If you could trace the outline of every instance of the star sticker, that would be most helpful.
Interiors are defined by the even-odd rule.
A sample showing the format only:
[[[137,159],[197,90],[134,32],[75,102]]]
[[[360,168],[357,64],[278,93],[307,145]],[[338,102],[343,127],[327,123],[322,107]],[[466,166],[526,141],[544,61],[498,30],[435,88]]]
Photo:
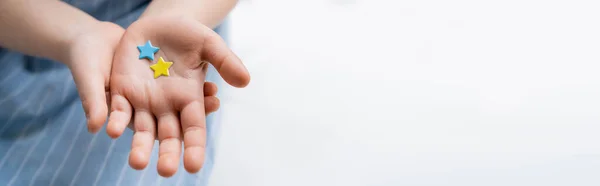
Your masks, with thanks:
[[[154,72],[154,77],[155,79],[162,75],[165,76],[169,76],[169,69],[173,63],[174,62],[165,62],[163,58],[161,57],[159,57],[159,59],[157,63],[153,65],[150,66],[150,67]]]
[[[137,46],[137,47],[140,52],[139,60],[140,59],[146,58],[151,60],[152,62],[154,59],[154,53],[155,53],[160,49],[157,47],[152,46],[151,42],[149,40],[144,44],[146,45],[141,46]]]

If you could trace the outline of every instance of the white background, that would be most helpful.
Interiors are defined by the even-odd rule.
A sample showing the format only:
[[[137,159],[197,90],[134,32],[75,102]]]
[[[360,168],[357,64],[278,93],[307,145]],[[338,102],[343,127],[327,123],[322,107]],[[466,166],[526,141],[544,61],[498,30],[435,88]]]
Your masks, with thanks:
[[[489,186],[600,186],[600,5],[598,1],[510,0],[496,1],[466,0],[320,0],[252,0],[241,2],[231,15],[231,40],[233,49],[245,62],[253,77],[251,84],[246,89],[223,88],[221,135],[219,139],[216,166],[211,182],[213,186],[383,186],[410,185]]]

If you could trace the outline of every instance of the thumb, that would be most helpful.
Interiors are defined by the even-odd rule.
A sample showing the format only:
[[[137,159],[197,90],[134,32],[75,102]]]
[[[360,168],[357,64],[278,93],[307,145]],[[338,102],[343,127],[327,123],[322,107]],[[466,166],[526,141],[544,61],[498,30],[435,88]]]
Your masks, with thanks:
[[[216,33],[212,31],[208,32],[208,37],[205,37],[205,41],[202,50],[201,56],[206,60],[212,64],[219,73],[224,80],[229,84],[236,87],[243,87],[247,86],[250,80],[250,76],[247,70],[240,59],[232,52],[226,44],[224,40]]]
[[[71,69],[79,94],[87,119],[88,131],[95,133],[99,131],[107,119],[108,109],[106,98],[106,93],[107,81],[105,77],[99,70],[93,69],[83,69],[80,67],[76,67]]]

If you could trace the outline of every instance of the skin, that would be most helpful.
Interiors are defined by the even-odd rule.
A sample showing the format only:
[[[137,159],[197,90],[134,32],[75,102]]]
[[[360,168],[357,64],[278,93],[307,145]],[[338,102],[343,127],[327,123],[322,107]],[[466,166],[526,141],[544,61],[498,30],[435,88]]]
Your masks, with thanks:
[[[178,159],[173,159],[173,154],[177,154],[176,139],[186,140],[186,149],[185,166],[188,171],[197,172],[201,167],[204,152],[199,148],[204,144],[205,136],[201,130],[193,130],[204,126],[204,115],[189,118],[184,116],[193,114],[188,112],[207,114],[218,109],[219,101],[215,96],[217,90],[216,85],[204,81],[205,69],[203,65],[190,63],[184,67],[173,65],[172,70],[178,69],[174,74],[182,74],[180,85],[193,85],[180,96],[166,91],[150,98],[147,94],[126,96],[127,85],[119,84],[119,79],[135,83],[131,87],[142,87],[152,90],[159,88],[169,88],[167,83],[158,83],[165,80],[158,80],[154,83],[131,80],[136,78],[123,76],[111,77],[111,67],[118,69],[112,73],[135,71],[122,65],[112,65],[112,61],[119,62],[129,61],[124,56],[134,55],[130,49],[138,44],[138,39],[163,39],[158,43],[169,61],[194,61],[193,52],[198,49],[185,44],[186,33],[167,33],[155,31],[155,36],[145,34],[141,30],[151,27],[148,21],[137,21],[136,29],[128,28],[127,32],[122,28],[112,23],[99,21],[79,10],[63,2],[54,0],[47,1],[29,0],[1,0],[0,8],[0,46],[30,55],[52,59],[66,64],[73,74],[88,121],[88,131],[97,132],[106,121],[109,109],[113,111],[126,111],[128,102],[135,103],[150,103],[156,96],[160,103],[168,100],[163,96],[176,96],[168,99],[178,100],[177,104],[169,105],[166,110],[152,109],[151,104],[134,104],[129,110],[144,113],[140,117],[112,114],[107,131],[111,137],[118,137],[129,123],[118,121],[133,120],[136,133],[131,152],[130,163],[135,169],[147,166],[149,154],[148,145],[154,143],[154,137],[158,137],[161,142],[161,155],[158,168],[160,175],[169,176],[175,173]],[[195,41],[210,41],[201,45],[205,48],[217,48],[201,55],[210,57],[201,58],[197,54],[197,59],[206,59],[215,65],[227,82],[235,86],[242,87],[248,83],[250,77],[237,58],[217,59],[231,54],[223,55],[223,51],[229,51],[217,34],[198,34],[199,31],[205,31],[216,26],[234,6],[237,0],[154,0],[139,20],[151,20],[155,17],[183,17],[188,22],[178,22],[179,26],[191,25]],[[155,125],[150,116],[156,111],[160,111],[158,116],[169,116],[165,125]],[[168,21],[158,21],[156,26],[168,28]],[[175,135],[175,131],[190,131],[188,137],[182,138],[186,134]],[[107,94],[111,87],[117,88],[112,93],[112,101]],[[234,60],[239,62],[218,62]],[[112,107],[106,103],[113,102]],[[136,73],[143,75],[141,71]],[[179,108],[180,114],[176,114]]]
[[[235,6],[237,4],[237,0],[154,0],[147,8],[140,18],[148,17],[169,16],[179,16],[193,19],[210,28],[216,28],[227,15]]]
[[[92,17],[81,11],[63,2],[57,1],[15,0],[2,0],[0,3],[0,27],[2,31],[0,33],[0,46],[19,51],[25,54],[53,59],[53,60],[60,61],[68,65],[72,62],[69,57],[71,46],[77,39],[75,39],[90,30],[96,28],[99,22]]]
[[[110,87],[112,98],[112,108],[107,128],[107,132],[112,136],[120,136],[132,117],[134,125],[134,135],[130,157],[130,165],[137,170],[147,167],[155,137],[160,141],[158,167],[159,174],[166,177],[172,176],[177,171],[182,151],[181,144],[182,139],[185,147],[184,157],[184,168],[191,173],[199,172],[204,161],[206,140],[206,131],[205,114],[205,105],[207,100],[203,98],[203,83],[205,79],[208,62],[212,64],[229,84],[238,87],[245,87],[249,82],[250,78],[249,74],[238,57],[229,49],[224,41],[210,28],[193,19],[186,16],[163,16],[159,17],[145,17],[135,22],[128,28],[121,41],[115,54],[112,71]],[[152,64],[145,59],[138,59],[139,53],[136,46],[141,45],[149,40],[161,49],[155,54],[155,60]],[[157,61],[159,57],[163,57],[165,61],[173,62],[168,77],[162,76],[155,79],[149,66]]]

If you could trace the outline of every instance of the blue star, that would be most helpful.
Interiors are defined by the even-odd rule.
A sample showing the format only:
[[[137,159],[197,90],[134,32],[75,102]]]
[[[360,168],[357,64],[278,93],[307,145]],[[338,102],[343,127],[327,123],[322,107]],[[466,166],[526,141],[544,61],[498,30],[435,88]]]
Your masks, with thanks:
[[[137,46],[137,47],[140,52],[139,60],[140,59],[146,58],[151,60],[152,62],[154,59],[154,53],[155,53],[160,49],[157,47],[152,46],[151,42],[149,41],[147,41],[145,45],[141,46]]]

